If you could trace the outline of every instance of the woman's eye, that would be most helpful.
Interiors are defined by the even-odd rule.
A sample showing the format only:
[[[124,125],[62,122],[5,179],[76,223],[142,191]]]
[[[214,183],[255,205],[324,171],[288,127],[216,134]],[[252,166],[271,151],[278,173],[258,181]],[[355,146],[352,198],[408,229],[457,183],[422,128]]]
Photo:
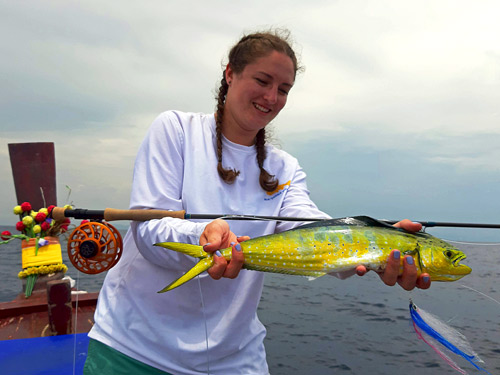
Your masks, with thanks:
[[[278,90],[280,91],[280,93],[284,95],[288,95],[289,92],[286,90],[282,89]]]
[[[267,83],[266,81],[258,78],[256,78],[256,80],[259,84],[264,85],[268,84]]]

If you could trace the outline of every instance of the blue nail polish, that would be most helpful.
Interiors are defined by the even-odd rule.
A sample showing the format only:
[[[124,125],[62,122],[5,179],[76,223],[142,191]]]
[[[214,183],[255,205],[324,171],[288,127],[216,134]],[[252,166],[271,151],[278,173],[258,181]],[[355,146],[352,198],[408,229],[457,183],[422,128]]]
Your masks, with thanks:
[[[241,252],[242,248],[241,250],[241,245],[238,243],[235,247],[235,249],[239,252]]]
[[[207,246],[212,245],[209,243],[205,243],[207,244],[203,245],[203,249],[204,248]]]
[[[230,244],[232,247],[235,243],[236,242],[231,242]]]
[[[413,257],[408,257],[406,258],[407,264],[412,265],[414,264],[414,260]]]
[[[218,249],[215,253],[215,255],[217,255],[219,257],[223,256],[222,255]]]
[[[430,277],[428,276],[424,276],[423,279],[424,282],[426,283],[430,282]]]
[[[394,259],[400,259],[400,251],[394,251],[393,254]]]

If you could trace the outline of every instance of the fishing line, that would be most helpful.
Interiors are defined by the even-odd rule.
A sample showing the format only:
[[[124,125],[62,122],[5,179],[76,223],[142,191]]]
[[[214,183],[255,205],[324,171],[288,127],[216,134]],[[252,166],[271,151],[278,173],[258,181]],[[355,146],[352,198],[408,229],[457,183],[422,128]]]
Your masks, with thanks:
[[[76,354],[77,338],[76,340],[77,334],[78,310],[79,294],[79,293],[76,293],[75,314],[75,322],[73,330],[74,330],[74,346],[73,367],[73,375],[75,375],[76,371]],[[78,292],[79,290],[79,286],[80,272],[77,272],[76,287],[76,291]],[[71,279],[70,281],[70,298],[71,302],[70,302],[72,305]]]
[[[207,375],[210,375],[210,362],[209,351],[208,334],[208,330],[206,314],[204,300],[201,286],[200,275],[197,276],[197,277],[200,294],[202,309],[202,311],[204,319],[205,330],[206,342],[207,365]]]
[[[492,297],[487,295],[484,293],[471,287],[461,284],[461,287],[463,287],[478,293],[479,294],[491,300],[500,305],[500,301],[498,301]]]
[[[468,242],[458,241],[452,240],[444,239],[442,240],[451,243],[467,245],[471,245],[490,246],[500,246],[500,242],[493,243],[485,242]]]

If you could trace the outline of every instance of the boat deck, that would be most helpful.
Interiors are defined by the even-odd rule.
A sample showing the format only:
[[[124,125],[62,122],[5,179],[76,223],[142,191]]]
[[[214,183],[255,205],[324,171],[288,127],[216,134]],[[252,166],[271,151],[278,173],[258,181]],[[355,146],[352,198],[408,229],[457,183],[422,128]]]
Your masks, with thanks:
[[[0,303],[0,340],[7,340],[51,336],[49,321],[47,294],[45,291],[36,291],[27,299],[22,292],[14,301]],[[94,315],[97,299],[99,293],[86,293],[76,294],[72,293],[72,321],[71,325],[73,333],[88,333],[94,323]],[[76,323],[76,332],[75,332],[75,321]]]

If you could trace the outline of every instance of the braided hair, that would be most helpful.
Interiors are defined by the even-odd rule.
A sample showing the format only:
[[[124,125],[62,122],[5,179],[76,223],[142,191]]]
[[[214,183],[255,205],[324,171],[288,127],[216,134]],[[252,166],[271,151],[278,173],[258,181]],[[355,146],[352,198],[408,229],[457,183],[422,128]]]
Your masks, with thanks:
[[[253,33],[245,36],[230,50],[228,63],[234,72],[238,74],[242,72],[246,66],[259,58],[264,57],[275,51],[286,54],[291,59],[293,64],[295,73],[299,70],[297,59],[295,54],[288,41],[290,32],[281,30],[274,31]],[[224,168],[222,164],[222,126],[224,115],[224,107],[229,85],[226,80],[226,72],[224,70],[217,95],[216,118],[217,160],[218,158],[217,170],[220,176],[226,183],[231,184],[235,181],[240,172],[230,168]],[[263,166],[266,158],[266,147],[265,149],[266,136],[265,129],[263,128],[258,131],[256,138],[257,162],[260,169],[260,174],[259,181],[260,185],[265,191],[270,192],[274,191],[278,187],[279,181],[275,177],[265,170]]]

